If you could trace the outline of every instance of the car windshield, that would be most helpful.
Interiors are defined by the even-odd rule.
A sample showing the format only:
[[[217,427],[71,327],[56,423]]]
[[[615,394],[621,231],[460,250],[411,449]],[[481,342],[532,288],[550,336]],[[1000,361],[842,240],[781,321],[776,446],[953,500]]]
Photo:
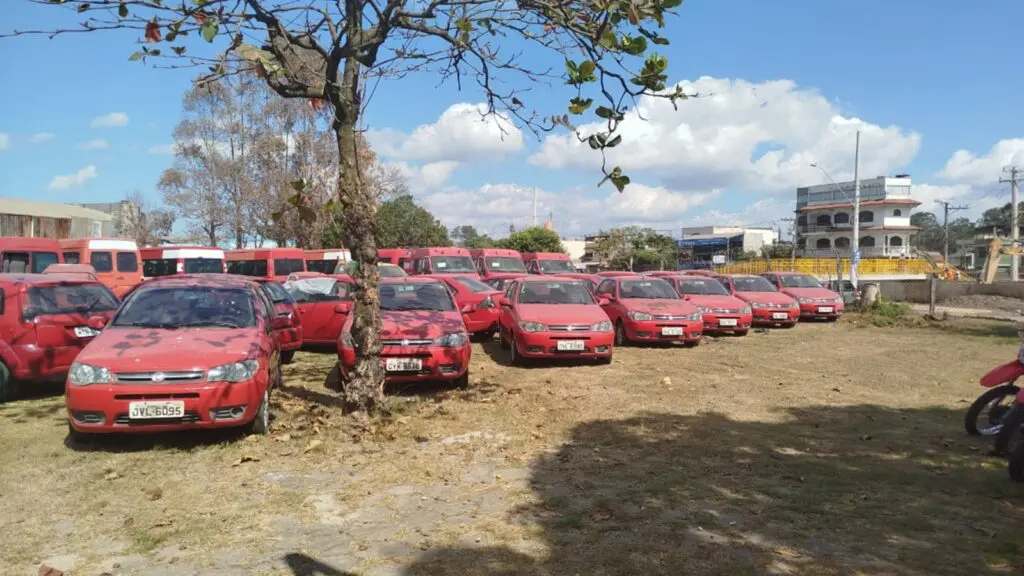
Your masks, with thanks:
[[[408,276],[402,268],[394,265],[384,266],[378,265],[379,276],[385,278],[395,278],[406,277]]]
[[[129,297],[110,325],[122,327],[172,328],[203,327],[249,328],[256,326],[256,315],[249,291],[241,288],[231,288],[204,286],[183,286],[165,287],[144,285]]]
[[[532,281],[523,282],[519,292],[518,303],[523,304],[593,304],[594,301],[589,288],[581,281],[553,281],[547,282]]]
[[[631,280],[625,280],[621,282],[620,289],[620,297],[626,299],[679,299],[678,295],[669,283],[663,280],[654,278],[655,279]]]
[[[471,272],[475,271],[471,258],[467,256],[432,256],[430,259],[433,273],[448,273]]]
[[[292,273],[305,271],[304,259],[274,259],[274,274],[277,276],[286,276]]]
[[[541,272],[547,273],[576,272],[571,262],[567,260],[540,260],[538,261]]]
[[[339,299],[338,291],[339,287],[336,279],[329,277],[315,277],[288,281],[283,284],[284,288],[291,296],[296,303],[318,302],[325,301],[333,301]]]
[[[424,310],[455,311],[455,305],[447,288],[439,283],[382,284],[379,289],[381,310],[392,311]]]
[[[485,283],[495,290],[501,291],[505,290],[508,279],[504,278],[498,278],[496,279],[491,279],[485,280]]]
[[[499,272],[526,272],[524,263],[520,258],[512,257],[487,257],[485,260],[488,270]]]
[[[189,274],[201,274],[205,273],[220,274],[224,272],[223,259],[189,258],[184,260],[184,273]]]
[[[728,292],[721,283],[714,279],[708,278],[706,279],[687,279],[678,281],[679,288],[679,292],[683,294],[702,295],[728,295]]]
[[[29,299],[29,307],[26,316],[32,317],[36,316],[69,313],[80,313],[116,310],[119,304],[116,298],[110,290],[101,284],[60,284],[56,285],[30,287],[28,291]]]
[[[264,286],[271,299],[274,304],[283,303],[293,303],[294,301],[289,293],[282,284],[275,282],[264,282]]]
[[[782,285],[786,288],[821,288],[822,286],[820,282],[814,277],[809,275],[799,274],[801,275],[782,275],[781,278]]]
[[[774,286],[765,279],[761,277],[734,277],[733,281],[736,291],[741,292],[777,292]]]
[[[494,288],[475,278],[467,276],[460,276],[454,279],[460,284],[475,293],[486,292],[493,292]]]

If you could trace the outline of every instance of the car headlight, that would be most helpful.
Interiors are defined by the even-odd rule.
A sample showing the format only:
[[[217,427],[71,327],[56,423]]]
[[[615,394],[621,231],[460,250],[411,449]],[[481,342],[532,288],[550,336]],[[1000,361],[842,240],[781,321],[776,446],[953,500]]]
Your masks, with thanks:
[[[798,303],[808,303],[812,300],[810,298],[798,297],[795,298]]]
[[[353,349],[355,348],[354,340],[351,333],[346,332],[341,335],[340,339],[342,346],[346,348]]]
[[[486,296],[483,300],[477,307],[479,309],[490,309],[495,308],[495,304],[491,296]]]
[[[707,307],[702,306],[698,306],[700,312],[703,313],[710,313],[711,311],[711,309]]]
[[[90,365],[82,363],[74,362],[69,371],[69,380],[72,385],[79,386],[84,386],[101,383],[109,383],[112,381],[109,369]]]
[[[702,320],[702,314],[699,312],[685,317],[686,321],[687,320],[695,321]]]
[[[208,371],[207,382],[229,382],[234,383],[241,382],[252,379],[258,368],[258,362],[255,360],[247,360],[218,366],[212,368]]]
[[[597,332],[611,332],[613,327],[610,321],[603,321],[595,324],[591,327],[591,330]]]
[[[531,321],[522,321],[519,325],[521,329],[525,332],[541,332],[546,330],[546,327],[543,323]]]
[[[751,306],[745,306],[740,310],[741,314],[751,314],[752,310]]]
[[[796,302],[792,302],[788,304],[787,303],[786,307],[792,309],[797,309],[799,308],[799,304]]]
[[[752,309],[764,309],[768,307],[765,304],[757,302],[751,302],[750,305]]]
[[[844,300],[842,296],[837,296],[834,300],[835,303],[838,304],[843,304],[844,302]]]
[[[648,321],[653,320],[653,316],[651,314],[640,312],[629,311],[627,314],[630,319],[636,321]]]
[[[468,340],[466,333],[460,332],[450,333],[442,335],[434,341],[434,344],[441,347],[454,348],[464,346]]]

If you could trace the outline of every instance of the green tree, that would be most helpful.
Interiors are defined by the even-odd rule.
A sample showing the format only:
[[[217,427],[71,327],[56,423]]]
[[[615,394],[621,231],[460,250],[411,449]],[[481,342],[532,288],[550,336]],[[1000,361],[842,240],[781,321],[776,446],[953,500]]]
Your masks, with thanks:
[[[377,244],[380,248],[390,248],[405,247],[409,248],[428,247],[445,247],[451,245],[447,229],[428,211],[415,203],[411,195],[406,195],[381,203],[378,213]]]
[[[532,227],[514,232],[509,236],[497,242],[498,247],[515,250],[521,253],[532,252],[565,252],[560,238],[556,232],[542,227]]]
[[[455,245],[470,249],[495,247],[495,241],[487,235],[479,233],[473,226],[467,225],[452,227],[450,234],[452,241]]]
[[[138,31],[139,41],[127,60],[173,68],[194,65],[209,70],[201,82],[213,82],[231,75],[255,75],[282,97],[308,100],[313,108],[327,108],[338,152],[336,199],[347,244],[358,266],[353,339],[358,353],[353,376],[343,388],[348,406],[369,412],[384,405],[381,355],[377,260],[377,205],[372,190],[362,184],[357,142],[367,78],[401,78],[411,72],[438,72],[442,81],[477,85],[489,115],[501,112],[521,126],[536,132],[564,127],[602,156],[602,182],[610,181],[620,192],[630,181],[619,167],[606,165],[606,151],[622,143],[618,128],[632,104],[641,96],[668,99],[673,105],[686,97],[680,85],[668,86],[668,60],[652,49],[670,41],[658,31],[682,0],[650,0],[623,2],[534,0],[513,2],[494,0],[432,0],[428,3],[399,0],[338,0],[334,2],[285,2],[278,0],[198,0],[176,2],[155,0],[25,0],[69,10],[72,19],[57,19],[36,29],[0,33],[0,37],[36,34],[53,37],[76,32],[110,34],[127,39],[126,31]],[[528,100],[535,83],[549,86],[559,75],[569,89],[567,108],[545,112]],[[305,219],[316,220],[316,208],[301,198],[304,186],[297,186],[294,207]],[[598,129],[583,131],[576,128],[594,120],[601,122]],[[552,72],[551,62],[565,62],[560,72]],[[79,22],[67,28],[57,22]]]
[[[920,228],[912,241],[914,246],[921,250],[941,253],[946,242],[946,229],[932,212],[916,212],[911,217],[911,224]],[[948,248],[951,253],[956,251],[960,242],[973,238],[976,230],[983,231],[987,228],[980,223],[986,218],[984,216],[977,226],[971,223],[969,219],[961,217],[951,221],[949,227]],[[989,222],[999,229],[998,221],[1000,216],[992,213]],[[1007,224],[1009,221],[1010,203],[1005,208],[1007,215]],[[1010,226],[1006,224],[1005,230],[1008,235]],[[987,230],[991,232],[992,228],[988,226]],[[1002,209],[993,209],[998,212]]]
[[[635,226],[628,226],[615,229],[603,234],[595,247],[595,251],[600,259],[604,260],[607,266],[614,269],[640,271],[677,268],[677,246],[671,237],[661,234],[652,229]]]
[[[976,224],[977,232],[990,234],[995,230],[997,234],[1004,236],[1010,236],[1012,217],[1012,203],[1007,203],[1000,207],[986,210]],[[1018,203],[1018,213],[1024,213],[1024,202]]]

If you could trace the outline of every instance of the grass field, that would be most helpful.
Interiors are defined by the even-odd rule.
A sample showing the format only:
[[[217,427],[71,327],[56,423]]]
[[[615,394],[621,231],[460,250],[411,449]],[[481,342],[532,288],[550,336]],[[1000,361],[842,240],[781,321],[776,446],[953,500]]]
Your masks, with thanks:
[[[1013,326],[976,322],[910,327],[880,326],[850,317],[837,324],[812,324],[739,338],[708,339],[698,349],[621,348],[610,366],[507,366],[496,344],[475,344],[469,390],[422,387],[393,390],[391,418],[361,422],[339,414],[336,398],[322,383],[334,360],[328,355],[300,354],[285,373],[286,386],[276,393],[272,434],[246,439],[233,434],[180,434],[107,439],[81,446],[66,443],[62,398],[42,395],[0,406],[1,572],[35,575],[41,562],[79,574],[420,574],[443,575],[504,574],[976,574],[1024,572],[1024,487],[1010,483],[1002,460],[987,455],[988,442],[964,434],[961,414],[981,390],[976,381],[988,369],[1014,357],[1018,343]]]

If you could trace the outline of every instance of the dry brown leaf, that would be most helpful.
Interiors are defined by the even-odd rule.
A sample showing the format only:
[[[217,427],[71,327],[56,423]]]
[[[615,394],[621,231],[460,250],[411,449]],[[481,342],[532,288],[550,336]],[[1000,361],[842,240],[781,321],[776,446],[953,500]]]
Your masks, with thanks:
[[[322,440],[314,439],[307,444],[303,450],[303,453],[308,453],[314,450],[323,444]]]

